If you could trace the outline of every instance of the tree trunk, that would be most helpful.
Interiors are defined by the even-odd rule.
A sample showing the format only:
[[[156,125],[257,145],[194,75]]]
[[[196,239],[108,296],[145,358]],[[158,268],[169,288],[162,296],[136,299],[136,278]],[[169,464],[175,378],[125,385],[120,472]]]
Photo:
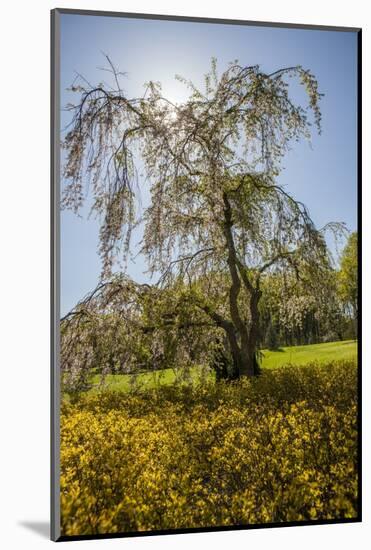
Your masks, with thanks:
[[[249,359],[252,364],[251,368],[253,376],[259,375],[261,371],[257,357],[258,347],[260,339],[260,315],[258,306],[260,298],[262,294],[258,287],[254,292],[251,293],[250,301],[250,305],[251,325],[249,333],[249,341],[248,345]]]
[[[231,326],[227,332],[227,335],[233,362],[233,367],[231,375],[231,379],[240,378],[244,376],[256,376],[260,374],[261,370],[257,358],[257,354],[260,335],[260,316],[258,308],[258,304],[261,294],[258,289],[251,295],[250,302],[251,326],[247,338],[240,334],[236,328]]]
[[[230,328],[227,332],[227,336],[231,354],[232,358],[232,367],[229,374],[229,379],[232,380],[238,379],[241,375],[241,371],[243,370],[243,366],[244,362],[240,346],[239,346],[236,334],[234,327],[230,327]]]
[[[259,374],[260,370],[257,359],[257,347],[259,339],[259,317],[258,304],[261,294],[259,288],[254,288],[248,278],[237,257],[232,230],[233,225],[232,210],[226,193],[223,194],[224,206],[224,232],[228,252],[227,261],[231,278],[231,284],[229,294],[229,306],[232,324],[227,331],[228,339],[233,360],[233,372],[238,373],[238,377],[247,376],[253,376]],[[241,288],[241,276],[247,291],[250,293],[250,304],[251,326],[249,331],[240,313],[239,308],[238,299]]]

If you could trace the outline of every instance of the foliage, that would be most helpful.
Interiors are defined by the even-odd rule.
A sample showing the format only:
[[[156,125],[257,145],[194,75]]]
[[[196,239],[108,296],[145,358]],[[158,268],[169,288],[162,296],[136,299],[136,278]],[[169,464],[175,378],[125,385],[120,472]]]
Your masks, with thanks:
[[[271,329],[273,325],[277,334],[277,339],[280,345],[307,344],[324,341],[342,340],[346,332],[346,319],[343,309],[343,302],[339,296],[338,285],[339,272],[329,265],[319,270],[315,269],[314,273],[306,266],[302,266],[300,273],[295,273],[285,270],[278,272],[266,274],[262,282],[262,298],[260,304],[261,320],[263,339],[268,347]]]
[[[318,283],[330,260],[324,237],[326,228],[336,232],[342,227],[334,223],[317,230],[304,204],[292,197],[276,180],[281,170],[282,159],[294,141],[310,137],[310,126],[313,121],[320,132],[320,95],[315,77],[301,66],[283,68],[267,74],[258,65],[243,67],[235,60],[219,77],[214,59],[203,90],[179,77],[188,86],[190,94],[185,103],[175,105],[162,95],[160,83],[149,82],[143,97],[127,98],[120,84],[118,72],[107,57],[114,77],[115,89],[102,84],[91,86],[85,81],[73,88],[79,96],[78,104],[69,106],[72,112],[71,126],[64,140],[65,154],[63,206],[78,212],[86,198],[85,185],[89,180],[92,197],[92,212],[102,220],[100,231],[100,251],[103,262],[102,281],[109,281],[116,258],[123,254],[126,262],[129,254],[131,230],[139,223],[145,223],[141,252],[146,258],[150,274],[160,273],[159,287],[176,293],[176,299],[170,300],[168,305],[187,314],[186,324],[190,332],[194,323],[207,322],[223,332],[227,349],[223,358],[231,357],[234,371],[238,376],[259,374],[258,349],[261,340],[259,302],[262,294],[260,283],[266,273],[283,270],[300,277],[302,269]],[[138,189],[148,181],[151,199],[141,218],[136,211]],[[295,104],[291,96],[291,84],[295,79],[306,91],[307,105]],[[146,179],[137,178],[138,157],[142,160]],[[294,315],[301,304],[291,300]],[[218,302],[214,303],[216,282],[218,286]],[[182,292],[175,292],[180,283]],[[167,312],[174,316],[174,308]]]
[[[340,270],[338,280],[338,286],[339,294],[345,306],[350,309],[354,317],[357,318],[358,302],[358,236],[357,232],[353,232],[349,237],[348,241],[342,253],[340,261]]]
[[[109,281],[101,284],[80,303],[61,322],[61,351],[62,389],[71,393],[87,389],[92,373],[99,373],[102,377],[102,383],[107,373],[136,373],[171,368],[187,371],[196,365],[212,366],[219,329],[213,325],[207,315],[190,301],[184,301],[184,285],[173,284],[170,289],[138,284],[123,275],[117,275]],[[193,292],[195,297],[198,291],[195,286]]]
[[[268,329],[266,337],[266,342],[268,349],[274,351],[278,349],[279,349],[279,345],[276,328],[274,323],[270,320],[268,327]]]
[[[353,518],[357,516],[357,374],[354,362],[339,362],[320,367],[316,365],[268,371],[259,377],[226,384],[158,388],[141,394],[104,392],[98,395],[80,397],[76,403],[66,402],[62,404],[61,429],[61,494],[62,534],[67,535],[136,531],[310,520]]]

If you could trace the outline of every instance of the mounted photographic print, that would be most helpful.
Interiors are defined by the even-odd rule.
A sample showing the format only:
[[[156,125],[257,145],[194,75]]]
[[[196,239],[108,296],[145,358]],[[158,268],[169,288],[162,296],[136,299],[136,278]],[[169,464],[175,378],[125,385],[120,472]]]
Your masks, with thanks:
[[[361,30],[357,29],[57,9],[52,15],[52,539],[65,540],[361,521],[360,438],[359,274],[360,134],[360,82]]]

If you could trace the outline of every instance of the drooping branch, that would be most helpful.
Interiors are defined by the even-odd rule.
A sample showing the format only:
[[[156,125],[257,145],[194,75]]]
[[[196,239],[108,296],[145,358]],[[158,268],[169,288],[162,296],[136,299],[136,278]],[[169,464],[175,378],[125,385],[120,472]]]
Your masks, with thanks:
[[[112,89],[101,83],[94,87],[83,78],[80,85],[73,85],[71,90],[81,94],[80,102],[68,107],[73,114],[70,129],[63,140],[67,155],[64,173],[66,184],[63,197],[63,206],[79,210],[85,200],[84,188],[89,178],[93,196],[92,211],[102,217],[100,253],[104,262],[102,274],[106,277],[110,274],[114,262],[119,255],[128,256],[132,228],[137,222],[135,206],[138,185],[137,168],[140,156],[144,164],[146,175],[155,194],[157,204],[146,218],[148,229],[143,251],[153,263],[151,270],[155,271],[169,263],[172,251],[180,245],[173,236],[176,230],[184,244],[194,238],[192,222],[183,210],[184,203],[177,196],[173,197],[179,210],[167,222],[169,229],[164,228],[161,221],[168,205],[166,198],[171,190],[179,195],[182,184],[193,204],[186,205],[189,211],[195,206],[194,199],[200,200],[199,209],[214,207],[216,216],[223,207],[222,198],[208,193],[207,188],[213,185],[209,178],[226,181],[237,173],[251,173],[251,168],[260,164],[267,172],[276,170],[290,140],[307,133],[306,112],[302,107],[293,105],[289,97],[285,76],[297,76],[308,92],[310,106],[319,125],[318,106],[320,96],[315,78],[299,66],[281,69],[270,74],[263,73],[258,66],[244,67],[235,62],[218,78],[216,72],[216,61],[212,62],[212,71],[206,78],[206,93],[202,93],[190,82],[191,96],[183,105],[175,105],[163,96],[159,85],[149,81],[143,97],[127,98],[120,84],[121,74],[107,55],[108,69],[114,80]],[[246,152],[245,160],[237,157],[235,145],[238,140]],[[200,232],[198,238],[209,220],[201,219],[193,220]],[[260,142],[262,154],[250,156]],[[184,247],[183,255],[192,253]],[[153,233],[159,234],[153,241]],[[199,194],[201,187],[206,191]]]

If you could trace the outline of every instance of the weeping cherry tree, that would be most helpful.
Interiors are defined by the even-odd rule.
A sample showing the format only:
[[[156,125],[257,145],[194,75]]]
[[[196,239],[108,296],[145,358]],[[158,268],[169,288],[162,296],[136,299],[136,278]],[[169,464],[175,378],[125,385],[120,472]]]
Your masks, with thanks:
[[[102,261],[101,289],[108,289],[116,261],[130,254],[132,229],[143,223],[141,253],[146,257],[149,273],[159,279],[154,286],[159,291],[181,288],[168,305],[169,309],[156,318],[157,327],[180,325],[188,330],[203,326],[221,335],[231,362],[230,377],[252,376],[259,373],[258,354],[260,339],[259,302],[262,294],[261,283],[265,275],[282,269],[300,279],[302,272],[311,273],[312,284],[320,284],[321,273],[329,268],[330,260],[324,237],[325,229],[338,230],[337,224],[329,224],[321,230],[316,228],[304,204],[294,198],[277,180],[282,168],[282,160],[293,142],[309,138],[312,124],[320,132],[321,115],[319,105],[321,95],[315,77],[301,66],[282,68],[266,74],[259,66],[243,66],[234,61],[219,77],[214,59],[201,91],[192,82],[176,77],[189,88],[189,98],[183,103],[174,103],[162,95],[161,84],[150,81],[141,97],[127,97],[120,84],[120,74],[108,58],[116,88],[101,84],[93,86],[83,80],[71,88],[78,96],[77,103],[69,106],[73,119],[63,142],[65,151],[63,207],[78,213],[90,193],[92,214],[97,214],[101,222],[99,251]],[[140,190],[149,186],[150,203],[139,217],[137,203]],[[306,105],[295,104],[291,94],[295,82],[305,88]],[[145,323],[130,315],[126,324],[139,327],[142,334],[150,333]],[[125,321],[126,306],[115,308],[115,315]],[[104,311],[113,306],[104,298]]]

